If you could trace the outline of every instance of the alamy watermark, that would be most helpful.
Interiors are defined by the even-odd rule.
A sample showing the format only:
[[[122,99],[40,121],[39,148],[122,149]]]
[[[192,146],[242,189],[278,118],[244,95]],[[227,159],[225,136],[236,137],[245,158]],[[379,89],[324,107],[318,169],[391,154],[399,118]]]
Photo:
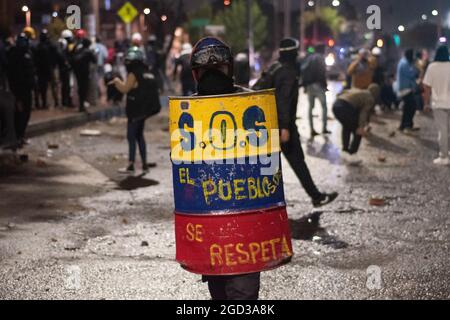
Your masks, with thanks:
[[[382,287],[382,272],[380,267],[375,265],[372,265],[367,268],[366,273],[367,278],[366,283],[366,285],[367,289],[372,290],[380,290]]]
[[[65,269],[65,289],[71,291],[77,291],[81,289],[81,269],[79,266],[75,265],[70,265],[72,266],[67,266]]]

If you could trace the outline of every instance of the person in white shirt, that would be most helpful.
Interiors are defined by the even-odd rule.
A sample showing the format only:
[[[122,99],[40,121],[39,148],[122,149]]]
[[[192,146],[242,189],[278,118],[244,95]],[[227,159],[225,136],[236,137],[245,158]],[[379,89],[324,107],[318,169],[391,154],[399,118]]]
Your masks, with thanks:
[[[429,65],[423,81],[425,92],[424,97],[425,107],[425,111],[430,111],[432,107],[434,111],[434,116],[439,133],[440,154],[438,158],[434,160],[434,164],[441,165],[450,165],[449,152],[449,137],[450,103],[450,65],[449,50],[447,46],[440,46],[437,51],[434,62]]]

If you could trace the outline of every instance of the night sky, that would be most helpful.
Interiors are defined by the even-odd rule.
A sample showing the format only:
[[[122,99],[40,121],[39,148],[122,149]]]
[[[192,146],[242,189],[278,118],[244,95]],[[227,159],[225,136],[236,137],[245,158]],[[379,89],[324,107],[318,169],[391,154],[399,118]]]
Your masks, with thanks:
[[[359,13],[364,13],[368,6],[374,4],[379,5],[382,10],[382,20],[383,22],[382,27],[387,31],[396,30],[399,24],[406,25],[419,21],[423,21],[421,19],[422,14],[426,14],[431,21],[437,18],[431,15],[431,10],[439,8],[439,1],[441,7],[440,14],[443,14],[443,22],[447,25],[450,23],[448,15],[450,14],[450,0],[346,0],[357,7]],[[323,4],[329,0],[322,0]]]

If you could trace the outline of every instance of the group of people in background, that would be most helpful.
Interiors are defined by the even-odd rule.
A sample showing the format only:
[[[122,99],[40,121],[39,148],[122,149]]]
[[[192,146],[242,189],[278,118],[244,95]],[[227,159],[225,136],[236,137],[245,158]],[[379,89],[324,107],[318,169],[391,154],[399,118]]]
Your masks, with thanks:
[[[156,37],[152,34],[146,43],[139,33],[133,34],[131,40],[118,41],[110,48],[103,44],[100,38],[90,38],[84,29],[73,31],[67,29],[62,31],[59,37],[52,37],[47,29],[40,30],[39,35],[32,27],[26,27],[15,38],[4,35],[0,38],[0,88],[2,92],[2,113],[9,114],[2,117],[2,131],[8,131],[8,137],[2,137],[8,141],[7,146],[15,149],[20,148],[26,143],[25,134],[32,110],[45,110],[51,108],[77,108],[81,112],[86,112],[90,106],[99,104],[99,102],[116,104],[122,101],[124,95],[112,85],[107,85],[115,78],[122,79],[126,77],[125,58],[128,48],[137,47],[143,52],[143,62],[147,64],[155,74],[160,87],[164,77],[164,73],[161,69],[161,54],[156,42]],[[13,105],[12,109],[6,106],[7,101],[9,106]],[[48,98],[50,92],[52,105]]]
[[[361,164],[361,160],[357,155],[362,138],[368,135],[370,128],[370,116],[374,113],[374,109],[377,104],[384,110],[390,110],[402,107],[402,114],[399,126],[401,132],[408,135],[412,135],[421,129],[414,125],[414,118],[417,111],[428,112],[434,107],[436,123],[439,130],[440,148],[440,156],[434,160],[434,164],[449,165],[448,150],[448,111],[450,107],[450,93],[449,52],[447,46],[442,45],[437,49],[434,61],[428,62],[428,52],[424,50],[416,52],[412,49],[407,49],[398,63],[394,75],[385,67],[382,49],[375,47],[371,50],[361,48],[346,70],[346,84],[343,91],[338,95],[333,105],[333,112],[336,118],[342,125],[342,159],[351,164]],[[327,70],[325,62],[325,45],[317,45],[314,52],[301,61],[301,83],[304,87],[309,100],[309,121],[312,139],[318,134],[313,125],[313,110],[315,106],[315,99],[319,100],[322,107],[322,132],[326,135],[330,133],[327,128]]]

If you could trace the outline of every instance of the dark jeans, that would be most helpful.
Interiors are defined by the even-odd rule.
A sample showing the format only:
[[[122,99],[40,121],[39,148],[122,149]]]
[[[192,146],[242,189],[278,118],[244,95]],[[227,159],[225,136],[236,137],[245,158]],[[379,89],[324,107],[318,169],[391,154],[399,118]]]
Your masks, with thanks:
[[[406,129],[406,128],[410,129],[414,127],[413,120],[414,116],[416,112],[416,99],[414,93],[411,93],[402,98],[404,103],[403,110],[402,118],[401,121],[400,130]]]
[[[19,140],[25,138],[25,132],[29,122],[31,113],[32,105],[32,89],[27,90],[25,89],[14,93],[16,100],[15,124],[16,132],[16,136]]]
[[[38,99],[39,101],[39,98],[41,103],[39,104],[41,108],[46,109],[48,108],[47,101],[47,93],[50,80],[50,79],[45,76],[38,76],[38,88],[39,94]]]
[[[260,273],[252,273],[250,274],[231,276],[204,276],[202,281],[207,281],[212,300],[258,300],[260,287]]]
[[[68,107],[72,107],[71,95],[70,78],[70,71],[64,72],[65,71],[61,72],[60,73],[61,89],[62,105]]]
[[[358,128],[359,116],[359,111],[356,109],[349,103],[343,100],[338,99],[333,106],[333,112],[337,120],[341,123],[343,127],[342,132],[342,138],[343,150],[351,154],[356,154],[360,146],[361,141],[362,137],[355,132]]]
[[[147,165],[147,155],[146,144],[144,136],[145,123],[145,119],[140,120],[128,120],[127,137],[129,145],[129,159],[130,163],[134,163],[136,159],[136,144],[138,145],[143,165]]]
[[[314,183],[309,170],[305,161],[304,153],[301,144],[300,137],[296,125],[290,129],[290,139],[288,143],[281,145],[282,151],[291,167],[300,181],[303,187],[311,199],[315,200],[321,197],[321,194]]]
[[[85,108],[84,103],[87,101],[90,83],[89,80],[89,74],[76,74],[78,88],[79,102],[80,105],[79,110],[84,112]]]

